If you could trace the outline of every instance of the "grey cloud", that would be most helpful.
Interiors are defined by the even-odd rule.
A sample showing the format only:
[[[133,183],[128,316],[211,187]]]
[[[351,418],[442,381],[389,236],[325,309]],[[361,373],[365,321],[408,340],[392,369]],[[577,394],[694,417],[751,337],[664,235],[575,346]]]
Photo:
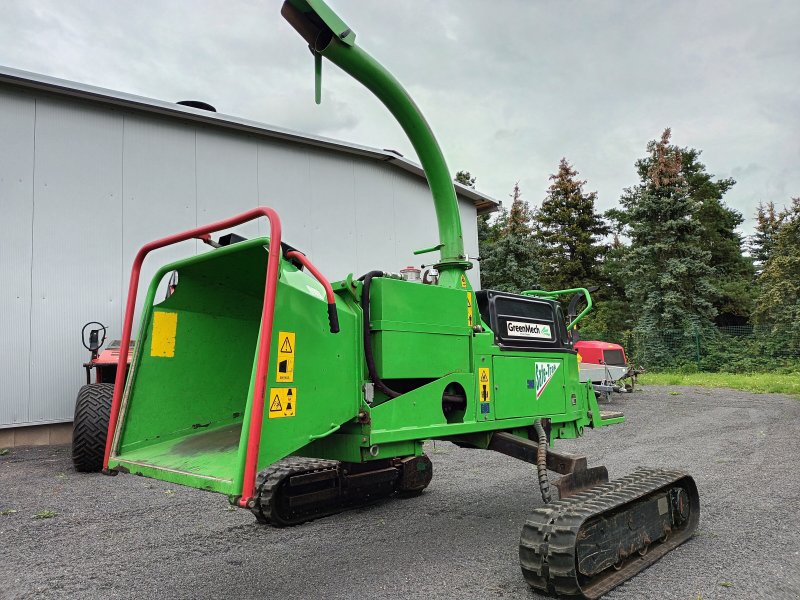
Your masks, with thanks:
[[[478,188],[502,201],[518,179],[527,200],[537,206],[562,155],[575,164],[604,209],[614,205],[625,187],[637,182],[633,163],[665,126],[672,126],[676,143],[701,149],[710,172],[738,179],[726,200],[747,217],[746,232],[758,200],[773,200],[780,204],[800,193],[799,153],[800,115],[795,106],[800,74],[796,64],[800,53],[800,3],[789,0],[756,3],[739,1],[556,2],[453,0],[390,2],[330,1],[357,33],[359,43],[383,62],[407,85],[439,136],[452,170],[468,169],[478,176]],[[0,4],[0,64],[168,100],[199,98],[210,102],[226,113],[415,155],[400,128],[368,93],[328,64],[323,79],[323,106],[314,106],[312,60],[307,48],[278,14],[279,2],[190,2],[186,0],[138,3],[41,0],[35,3],[13,0]]]

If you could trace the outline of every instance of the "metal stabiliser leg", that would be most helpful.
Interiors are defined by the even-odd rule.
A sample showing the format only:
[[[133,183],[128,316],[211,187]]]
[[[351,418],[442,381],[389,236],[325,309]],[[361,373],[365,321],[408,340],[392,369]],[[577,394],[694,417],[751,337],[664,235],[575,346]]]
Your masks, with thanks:
[[[404,495],[414,495],[421,492],[431,482],[432,468],[430,460],[424,456],[360,463],[350,463],[328,460],[291,457],[279,461],[257,475],[257,504],[251,510],[259,521],[279,527],[296,525],[353,508],[368,505],[397,493]]]

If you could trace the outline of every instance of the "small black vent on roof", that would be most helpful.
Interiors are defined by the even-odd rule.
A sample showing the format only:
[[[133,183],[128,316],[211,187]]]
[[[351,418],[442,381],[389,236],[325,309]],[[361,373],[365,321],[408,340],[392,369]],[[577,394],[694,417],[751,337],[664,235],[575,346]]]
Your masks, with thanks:
[[[176,102],[177,104],[191,107],[212,112],[217,112],[214,106],[202,101],[194,100],[184,100]]]

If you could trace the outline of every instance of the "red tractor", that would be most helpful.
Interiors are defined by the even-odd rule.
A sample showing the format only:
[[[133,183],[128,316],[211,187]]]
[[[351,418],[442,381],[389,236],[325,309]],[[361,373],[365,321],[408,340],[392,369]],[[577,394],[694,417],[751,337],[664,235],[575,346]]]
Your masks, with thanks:
[[[83,364],[86,372],[86,384],[81,387],[76,400],[73,430],[72,459],[76,470],[86,472],[98,471],[102,466],[98,461],[98,457],[102,457],[105,446],[108,427],[108,419],[120,352],[120,340],[112,340],[105,349],[100,351],[106,339],[107,327],[99,322],[90,322],[83,326],[81,335],[83,345],[91,354],[90,360]],[[127,364],[131,362],[135,341],[131,340]],[[92,383],[92,369],[96,374]],[[89,328],[88,341],[86,334]]]

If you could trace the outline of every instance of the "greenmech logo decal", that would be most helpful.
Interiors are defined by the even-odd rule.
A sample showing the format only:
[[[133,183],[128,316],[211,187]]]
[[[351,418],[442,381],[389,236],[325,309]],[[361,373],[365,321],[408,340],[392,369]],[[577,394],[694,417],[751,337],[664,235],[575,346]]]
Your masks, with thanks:
[[[547,339],[551,339],[551,329],[549,325],[525,322],[507,321],[507,336]]]
[[[551,380],[561,364],[560,362],[540,362],[535,364],[535,380],[536,398],[539,398]]]

